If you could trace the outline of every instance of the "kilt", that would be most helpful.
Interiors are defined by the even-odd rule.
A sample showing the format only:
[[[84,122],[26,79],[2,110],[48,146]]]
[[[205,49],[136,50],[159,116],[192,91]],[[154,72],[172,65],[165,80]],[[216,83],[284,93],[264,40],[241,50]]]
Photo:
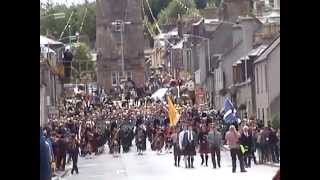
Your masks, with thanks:
[[[196,154],[196,148],[194,143],[188,143],[185,148],[182,154],[184,155],[191,156],[195,156]]]
[[[146,149],[146,140],[142,138],[137,137],[139,138],[137,138],[137,143],[136,144],[138,149],[141,150],[145,151]]]
[[[158,137],[154,143],[155,143],[154,146],[155,150],[156,150],[160,151],[163,147],[164,146],[164,142],[163,138]]]
[[[177,144],[174,144],[174,152],[173,150],[174,156],[180,156],[181,154],[181,153],[180,149],[179,144],[175,143]]]
[[[202,154],[206,154],[210,153],[209,148],[208,142],[201,142],[200,144],[199,153]]]

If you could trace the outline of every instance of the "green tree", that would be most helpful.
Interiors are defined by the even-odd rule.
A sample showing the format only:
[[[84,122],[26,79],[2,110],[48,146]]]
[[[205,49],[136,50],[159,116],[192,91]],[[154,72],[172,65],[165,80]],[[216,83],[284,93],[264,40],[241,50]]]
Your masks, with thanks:
[[[171,19],[176,19],[178,16],[178,14],[183,15],[190,15],[194,13],[198,13],[198,11],[194,2],[195,1],[184,0],[180,0],[187,8],[187,9],[179,4],[177,1],[171,1],[167,7],[161,11],[158,17],[158,22],[161,24],[165,24]]]
[[[277,114],[273,116],[272,119],[272,127],[276,129],[280,128],[280,114]]]
[[[146,2],[147,1],[149,2],[151,10],[155,18],[157,18],[157,17],[161,11],[163,9],[167,7],[171,0],[143,0],[144,2],[144,8],[149,21],[153,23],[154,23],[154,22],[149,9]]]
[[[73,11],[74,13],[69,23],[71,27],[70,30],[70,35],[75,35],[75,33],[80,31],[80,29],[83,20],[83,26],[80,35],[80,41],[82,36],[87,36],[91,42],[95,40],[96,28],[96,2],[91,2],[93,3],[73,5],[69,7],[65,5],[56,5],[48,3],[46,4],[42,4],[40,8],[40,16],[47,18],[40,18],[40,34],[44,35],[48,35],[56,39],[59,39],[60,35],[64,29],[70,16]],[[54,19],[54,16],[48,16],[55,13],[65,13],[65,19]],[[69,31],[67,27],[64,33],[62,42],[68,42]],[[83,19],[87,8],[87,12],[84,20]]]
[[[82,80],[89,74],[94,74],[95,68],[93,60],[92,62],[92,57],[90,51],[90,49],[88,45],[84,43],[77,43],[73,48],[74,55],[74,59],[72,65],[73,74],[72,74],[75,79]]]

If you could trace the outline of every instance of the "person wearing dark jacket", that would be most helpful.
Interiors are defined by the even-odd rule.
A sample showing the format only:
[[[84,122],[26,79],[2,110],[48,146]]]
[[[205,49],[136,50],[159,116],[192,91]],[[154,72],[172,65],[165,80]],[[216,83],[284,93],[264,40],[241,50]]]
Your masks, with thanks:
[[[71,172],[72,175],[75,170],[77,175],[79,173],[77,164],[78,160],[79,151],[80,143],[76,138],[75,134],[72,134],[72,136],[70,148],[70,153],[72,160],[73,164]]]
[[[276,134],[276,132],[273,128],[270,133],[270,150],[272,158],[272,161],[275,163],[279,163],[279,150],[277,144],[279,140]]]
[[[247,126],[244,126],[243,131],[240,138],[240,144],[244,146],[245,151],[243,155],[244,159],[244,163],[246,167],[246,168],[250,168],[251,160],[251,155],[250,155],[252,151],[252,141],[253,143],[252,135],[249,131]]]
[[[147,139],[146,131],[143,126],[144,125],[140,125],[136,130],[135,134],[136,140],[135,138],[138,151],[138,155],[142,155],[142,151],[145,151],[146,149],[146,137]]]
[[[249,156],[251,157],[249,160],[248,165],[251,166],[251,159],[252,158],[253,160],[255,165],[257,165],[257,160],[255,154],[257,147],[257,129],[255,127],[251,127],[249,130],[249,134],[251,134],[252,138],[252,145],[251,152],[248,153],[250,153]]]
[[[57,142],[58,149],[57,162],[57,169],[63,171],[65,170],[66,159],[67,149],[67,144],[65,139],[63,135],[60,135],[60,136]]]
[[[51,180],[51,170],[49,156],[49,150],[47,145],[46,144],[44,136],[40,128],[40,180]]]

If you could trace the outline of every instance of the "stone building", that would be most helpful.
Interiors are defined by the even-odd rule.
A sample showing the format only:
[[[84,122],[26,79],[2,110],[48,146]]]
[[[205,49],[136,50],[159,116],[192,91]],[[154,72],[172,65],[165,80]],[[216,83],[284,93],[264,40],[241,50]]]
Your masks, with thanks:
[[[220,56],[217,65],[214,70],[214,81],[216,85],[215,88],[215,93],[214,97],[215,107],[219,109],[223,108],[224,99],[227,97],[231,99],[236,107],[240,105],[237,102],[237,88],[234,84],[234,78],[233,65],[243,57],[245,56],[253,49],[254,35],[261,27],[261,23],[258,19],[251,17],[239,17],[239,23],[233,25],[232,33],[231,37],[232,47],[230,48]],[[248,96],[250,96],[250,88],[247,88]],[[243,76],[245,81],[247,81],[248,77]]]
[[[257,59],[254,63],[255,83],[256,90],[255,92],[256,100],[257,118],[263,121],[266,126],[267,122],[272,120],[274,115],[280,115],[280,36],[275,39]]]
[[[56,108],[58,104],[59,98],[62,94],[62,85],[61,80],[58,75],[54,72],[53,68],[49,66],[46,60],[41,60],[40,63],[40,126],[44,126],[48,121],[48,116],[53,113],[56,113],[51,110],[57,109]]]
[[[96,38],[97,36],[96,46],[101,55],[97,60],[97,81],[99,86],[109,90],[120,85],[121,78],[130,77],[135,83],[138,88],[144,86],[145,78],[144,66],[145,62],[144,53],[144,45],[145,45],[143,32],[142,5],[142,0],[124,0],[120,1],[116,0],[105,0],[103,1],[97,1],[96,22]],[[121,43],[121,32],[117,31],[117,27],[111,24],[117,20],[121,20],[126,22],[130,22],[130,24],[124,24],[123,39]],[[122,74],[122,57],[121,44],[123,41],[123,51],[125,75]]]

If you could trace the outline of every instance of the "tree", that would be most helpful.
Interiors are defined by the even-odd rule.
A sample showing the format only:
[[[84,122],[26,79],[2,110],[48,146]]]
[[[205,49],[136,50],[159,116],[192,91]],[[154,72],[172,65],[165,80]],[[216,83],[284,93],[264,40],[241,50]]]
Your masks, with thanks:
[[[272,127],[276,129],[280,128],[280,114],[275,114],[272,118]]]
[[[144,9],[145,9],[147,17],[149,18],[147,19],[153,23],[154,23],[154,22],[150,12],[146,2],[145,1],[148,1],[150,5],[151,10],[155,18],[157,18],[157,16],[158,16],[162,9],[166,8],[169,4],[171,0],[144,0]]]
[[[74,48],[74,60],[72,68],[73,68],[73,77],[76,79],[80,80],[85,78],[88,74],[92,74],[92,72],[95,72],[94,62],[92,61],[92,57],[90,53],[90,48],[84,43],[78,43]]]
[[[158,17],[158,21],[160,24],[164,24],[168,22],[168,20],[175,19],[178,17],[178,14],[183,15],[190,15],[194,13],[198,13],[194,1],[184,0],[180,0],[187,8],[187,9],[179,4],[177,1],[171,1],[167,7],[161,11]]]
[[[71,27],[70,30],[71,30],[70,34],[73,36],[76,32],[80,32],[79,31],[83,20],[83,26],[79,37],[83,36],[88,36],[90,41],[93,42],[95,41],[96,27],[96,2],[91,2],[93,3],[73,5],[69,7],[65,5],[56,5],[48,3],[44,5],[42,4],[40,8],[40,16],[47,16],[46,18],[41,18],[40,23],[40,34],[45,35],[51,35],[55,39],[59,39],[60,35],[64,29],[70,16],[73,11],[74,13],[69,23]],[[55,13],[65,13],[65,19],[54,19],[54,16],[49,16]],[[68,42],[69,32],[67,28],[64,33],[62,42]],[[85,16],[84,22],[83,19],[86,11],[87,8],[86,18]]]

